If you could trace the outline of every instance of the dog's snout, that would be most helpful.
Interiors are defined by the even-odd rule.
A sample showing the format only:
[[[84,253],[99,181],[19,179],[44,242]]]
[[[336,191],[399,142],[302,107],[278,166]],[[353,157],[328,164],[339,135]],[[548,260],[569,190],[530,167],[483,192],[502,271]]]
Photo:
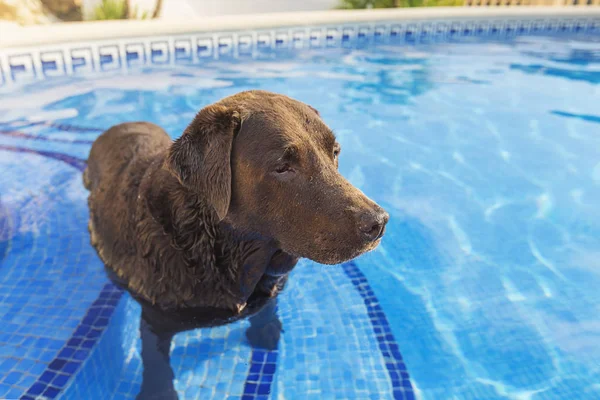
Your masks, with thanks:
[[[359,228],[361,233],[365,239],[371,242],[380,239],[383,235],[385,231],[385,227],[389,219],[389,215],[384,209],[379,208],[376,210],[372,210],[362,213],[359,217]]]

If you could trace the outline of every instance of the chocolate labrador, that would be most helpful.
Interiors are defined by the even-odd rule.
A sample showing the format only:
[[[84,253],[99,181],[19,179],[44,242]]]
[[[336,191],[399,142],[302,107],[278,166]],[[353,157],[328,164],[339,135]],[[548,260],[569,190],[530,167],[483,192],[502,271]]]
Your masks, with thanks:
[[[172,337],[180,331],[225,324],[250,316],[250,326],[245,334],[253,347],[276,349],[282,326],[276,315],[275,298],[283,289],[289,274],[301,256],[325,264],[341,263],[373,249],[379,244],[389,217],[385,211],[342,177],[338,171],[340,147],[331,131],[312,107],[285,96],[264,91],[247,91],[228,97],[201,110],[180,137],[173,142],[164,130],[150,123],[138,122],[120,124],[107,130],[93,143],[84,175],[85,186],[90,192],[89,199],[91,240],[113,281],[128,291],[143,306],[140,330],[142,339],[143,381],[138,399],[178,398],[172,383],[173,373],[169,364],[169,349]]]

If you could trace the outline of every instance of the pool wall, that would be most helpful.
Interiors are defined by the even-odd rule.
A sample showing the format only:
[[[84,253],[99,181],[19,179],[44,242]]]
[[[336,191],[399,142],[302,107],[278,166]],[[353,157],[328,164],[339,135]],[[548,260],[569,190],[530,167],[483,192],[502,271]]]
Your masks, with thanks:
[[[0,86],[49,78],[96,73],[123,72],[143,66],[169,66],[201,63],[222,58],[259,58],[266,53],[299,51],[309,48],[361,47],[392,42],[417,44],[444,41],[463,41],[479,37],[500,39],[522,35],[539,35],[600,32],[600,8],[525,8],[489,9],[462,8],[317,12],[209,18],[195,21],[183,21],[179,24],[147,21],[79,23],[41,27],[7,28],[0,32]]]

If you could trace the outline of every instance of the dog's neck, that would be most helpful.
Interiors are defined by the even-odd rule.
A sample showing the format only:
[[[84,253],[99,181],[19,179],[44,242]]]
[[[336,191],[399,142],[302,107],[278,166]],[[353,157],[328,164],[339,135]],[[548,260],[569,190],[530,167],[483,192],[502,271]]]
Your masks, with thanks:
[[[173,245],[179,250],[190,251],[194,246],[191,242],[196,241],[194,235],[205,234],[209,237],[217,240],[222,239],[237,242],[254,242],[266,247],[272,247],[274,253],[277,249],[273,240],[262,236],[256,233],[243,230],[228,221],[219,221],[215,212],[201,193],[197,193],[185,187],[169,172],[162,168],[156,168],[149,179],[151,183],[145,189],[144,197],[149,210],[154,220],[160,224],[166,233],[172,236],[174,241]]]
[[[246,301],[255,290],[272,291],[273,287],[263,290],[261,280],[265,274],[272,276],[282,275],[291,270],[296,260],[290,265],[282,265],[281,251],[274,245],[273,241],[265,239],[255,234],[241,232],[227,222],[219,221],[214,211],[200,194],[194,193],[185,187],[169,172],[155,165],[148,169],[148,174],[140,188],[141,216],[149,214],[152,220],[162,228],[165,240],[169,240],[173,252],[180,258],[187,268],[196,271],[196,277],[200,282],[219,281],[237,303],[232,303],[231,307],[243,307]],[[150,246],[147,251],[153,252]]]

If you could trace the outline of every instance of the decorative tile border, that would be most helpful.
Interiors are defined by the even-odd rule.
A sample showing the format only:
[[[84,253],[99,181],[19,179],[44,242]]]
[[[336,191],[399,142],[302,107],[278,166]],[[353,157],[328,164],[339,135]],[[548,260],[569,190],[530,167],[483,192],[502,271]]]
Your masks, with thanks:
[[[415,396],[408,372],[386,316],[377,299],[365,276],[354,262],[349,262],[342,265],[345,274],[349,277],[363,299],[378,343],[379,348],[385,361],[385,365],[391,380],[393,389],[393,395],[395,400],[414,400]]]
[[[477,37],[499,40],[524,35],[587,34],[600,33],[600,17],[568,17],[443,20],[416,20],[395,22],[385,21],[381,22],[283,28],[279,29],[161,36],[80,43],[70,43],[32,48],[8,49],[0,50],[0,86],[58,77],[117,71],[123,72],[144,66],[165,66],[199,64],[220,59],[243,58],[259,58],[279,52],[297,52],[305,49],[358,48],[371,45],[400,43],[411,44],[470,40]]]

